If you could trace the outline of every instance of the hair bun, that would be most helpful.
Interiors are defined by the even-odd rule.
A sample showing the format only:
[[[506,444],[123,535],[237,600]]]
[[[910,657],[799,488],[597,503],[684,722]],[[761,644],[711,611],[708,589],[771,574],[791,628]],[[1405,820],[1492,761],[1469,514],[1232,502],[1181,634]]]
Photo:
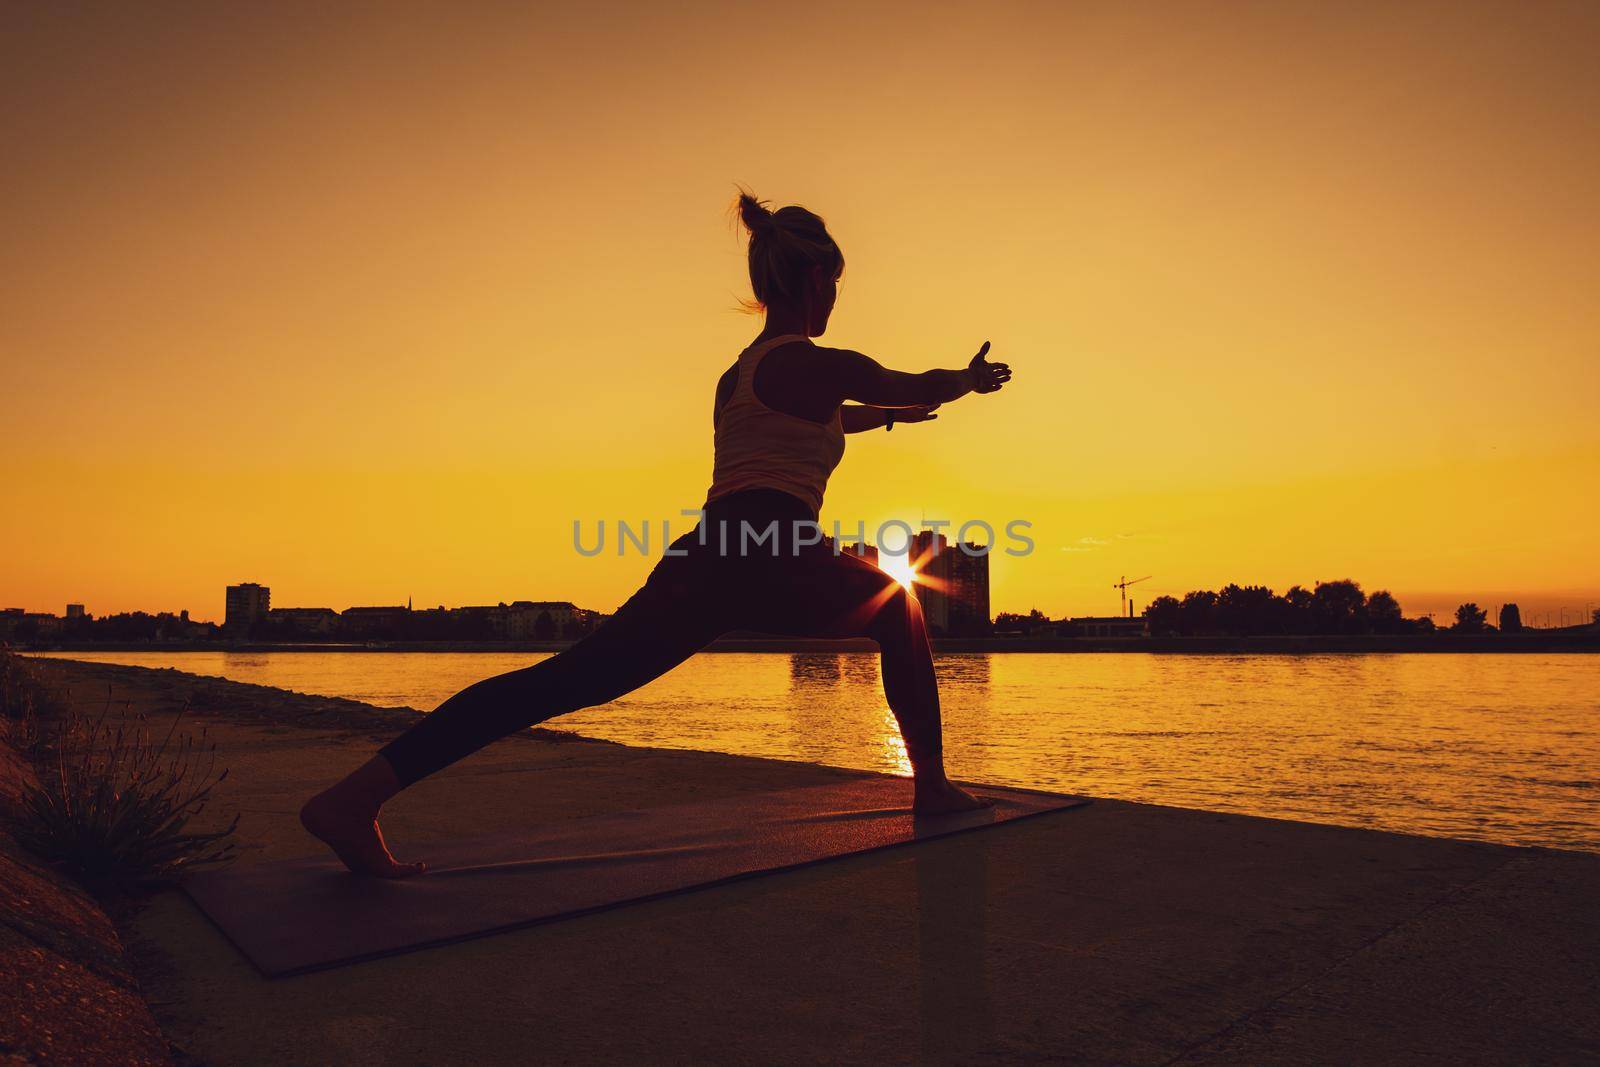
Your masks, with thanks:
[[[752,234],[768,233],[778,228],[772,212],[759,200],[750,193],[742,191],[738,198],[738,209],[741,220]]]

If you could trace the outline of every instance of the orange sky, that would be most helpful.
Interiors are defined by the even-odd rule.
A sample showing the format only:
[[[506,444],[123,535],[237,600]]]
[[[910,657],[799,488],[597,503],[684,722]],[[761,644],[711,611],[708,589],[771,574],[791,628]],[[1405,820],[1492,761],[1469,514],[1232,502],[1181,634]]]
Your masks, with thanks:
[[[1589,5],[917,5],[819,6],[786,18],[731,6],[585,5],[570,12],[385,4],[366,15],[277,4],[71,15],[9,7],[0,18],[0,350],[6,471],[0,539],[0,605],[59,612],[72,599],[99,613],[138,608],[220,617],[224,583],[257,579],[281,606],[565,599],[609,611],[645,576],[648,559],[577,556],[572,520],[664,518],[701,501],[710,471],[712,385],[760,323],[730,309],[746,290],[742,246],[725,217],[735,181],[825,216],[849,261],[829,341],[906,369],[961,365],[985,338],[1018,375],[1006,392],[953,404],[934,425],[852,437],[823,518],[1028,518],[1038,551],[993,564],[995,610],[1115,611],[1118,573],[1154,574],[1138,598],[1238,580],[1275,586],[1346,576],[1395,591],[1411,612],[1513,598],[1530,607],[1600,601],[1600,431],[1593,414],[1600,395],[1600,7]]]

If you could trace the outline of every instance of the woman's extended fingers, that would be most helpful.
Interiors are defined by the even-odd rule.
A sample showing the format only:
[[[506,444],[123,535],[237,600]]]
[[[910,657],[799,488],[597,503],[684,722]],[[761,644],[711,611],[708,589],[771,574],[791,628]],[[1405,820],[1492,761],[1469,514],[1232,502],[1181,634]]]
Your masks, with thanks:
[[[986,340],[973,358],[973,361],[982,361],[987,353],[990,349],[990,342]]]
[[[988,388],[984,391],[996,391],[1012,378],[1009,366],[1004,364],[986,364],[985,368]]]

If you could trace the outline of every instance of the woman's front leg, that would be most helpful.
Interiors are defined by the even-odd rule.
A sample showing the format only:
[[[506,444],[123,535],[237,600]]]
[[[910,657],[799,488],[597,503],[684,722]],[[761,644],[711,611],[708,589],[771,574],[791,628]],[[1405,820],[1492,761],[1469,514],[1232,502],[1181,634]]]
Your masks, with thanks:
[[[929,639],[920,605],[910,592],[876,566],[849,554],[833,555],[825,550],[782,566],[783,577],[771,583],[754,583],[760,592],[751,611],[753,628],[794,635],[873,638],[880,647],[885,696],[900,729],[915,778],[914,809],[918,814],[936,814],[989,806],[989,802],[972,796],[948,780],[944,769],[940,702]]]
[[[879,643],[885,695],[900,728],[914,776],[913,811],[919,815],[933,815],[988,807],[992,802],[972,795],[948,779],[943,762],[942,719],[931,647],[921,606],[910,592],[900,588],[890,595],[877,615],[870,635]]]

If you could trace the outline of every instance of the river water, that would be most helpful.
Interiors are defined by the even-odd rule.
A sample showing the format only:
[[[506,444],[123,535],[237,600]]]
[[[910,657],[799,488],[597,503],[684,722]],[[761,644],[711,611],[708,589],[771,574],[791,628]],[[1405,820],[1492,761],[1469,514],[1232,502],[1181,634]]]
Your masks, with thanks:
[[[947,766],[959,778],[1190,807],[1434,835],[1600,851],[1600,657],[1577,655],[1408,654],[1232,655],[1011,653],[945,655],[937,660],[944,711]],[[876,655],[866,654],[701,653],[667,676],[612,704],[556,720],[549,725],[629,744],[711,750],[894,772],[908,770],[894,721],[883,699]],[[543,653],[331,652],[207,652],[63,653],[68,658],[158,667],[426,711],[474,680],[541,660]]]

